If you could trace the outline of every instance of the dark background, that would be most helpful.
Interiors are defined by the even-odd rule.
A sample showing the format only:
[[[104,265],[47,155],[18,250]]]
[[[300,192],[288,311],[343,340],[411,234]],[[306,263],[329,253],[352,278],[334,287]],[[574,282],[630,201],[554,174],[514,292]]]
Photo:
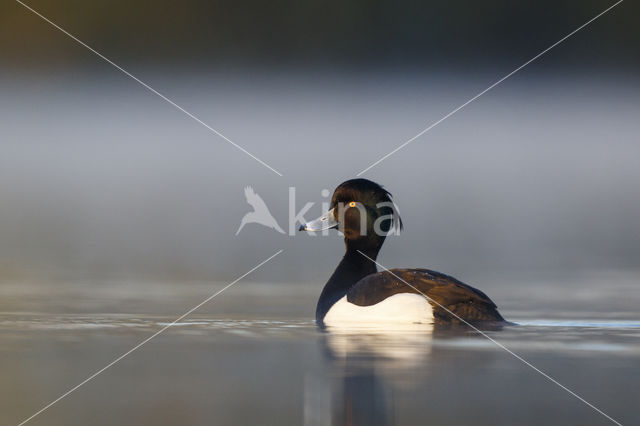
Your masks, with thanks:
[[[366,1],[330,2],[194,1],[181,2],[159,1],[65,1],[51,2],[33,1],[25,3],[117,61],[169,67],[196,66],[223,68],[230,66],[301,66],[380,69],[413,66],[426,70],[453,68],[463,70],[513,65],[529,58],[614,3],[602,1],[541,1],[535,2],[489,1],[478,2],[457,0],[448,2],[414,1]],[[93,57],[78,54],[76,48],[16,2],[4,2],[1,7],[0,30],[5,68],[64,68],[80,66],[101,67]],[[638,66],[640,33],[637,20],[640,8],[636,2],[626,1],[604,19],[598,21],[564,52],[544,59],[550,65],[592,66],[623,68]]]

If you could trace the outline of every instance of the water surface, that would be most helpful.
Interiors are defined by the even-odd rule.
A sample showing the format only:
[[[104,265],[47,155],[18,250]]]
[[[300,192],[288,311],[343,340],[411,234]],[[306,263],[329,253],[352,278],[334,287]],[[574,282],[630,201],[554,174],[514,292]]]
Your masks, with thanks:
[[[306,286],[240,282],[190,316],[181,321],[37,417],[30,424],[56,425],[115,424],[219,424],[224,425],[421,424],[609,424],[608,420],[477,333],[467,329],[440,331],[416,325],[391,333],[318,331],[311,317],[318,289]],[[0,387],[0,424],[17,424],[220,288],[225,283],[153,283],[119,282],[95,284],[69,283],[54,286],[24,283],[3,285],[0,320],[2,372]],[[521,325],[485,332],[625,425],[640,423],[635,405],[640,389],[640,319],[635,311],[592,309],[556,311],[542,285],[525,301],[516,299],[517,291],[506,289],[498,295],[504,315]],[[634,279],[607,290],[634,296]]]

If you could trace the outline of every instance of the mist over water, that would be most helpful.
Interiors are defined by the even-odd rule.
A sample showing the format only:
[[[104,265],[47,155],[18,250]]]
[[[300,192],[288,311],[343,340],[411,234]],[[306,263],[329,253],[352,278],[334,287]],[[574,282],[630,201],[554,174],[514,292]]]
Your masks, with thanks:
[[[94,79],[53,76],[47,83],[37,76],[4,74],[3,91],[11,101],[0,104],[3,133],[0,161],[0,259],[0,277],[11,279],[42,273],[49,278],[80,274],[105,278],[132,277],[230,280],[282,247],[286,255],[261,275],[266,280],[284,282],[315,282],[329,274],[342,253],[340,237],[285,236],[253,223],[234,236],[243,215],[251,209],[244,199],[243,187],[250,185],[262,197],[282,227],[288,229],[288,187],[296,187],[296,212],[307,202],[316,203],[305,217],[309,220],[321,215],[322,189],[332,190],[493,82],[499,74],[340,73],[300,73],[280,71],[255,77],[250,73],[150,74],[145,81],[285,175],[281,178],[131,80],[119,75]],[[393,193],[407,228],[401,236],[390,238],[381,255],[387,266],[425,266],[453,273],[477,276],[502,271],[619,268],[637,268],[640,251],[640,200],[636,191],[640,176],[639,115],[640,88],[637,81],[620,75],[539,77],[535,66],[512,78],[362,175],[382,184]]]

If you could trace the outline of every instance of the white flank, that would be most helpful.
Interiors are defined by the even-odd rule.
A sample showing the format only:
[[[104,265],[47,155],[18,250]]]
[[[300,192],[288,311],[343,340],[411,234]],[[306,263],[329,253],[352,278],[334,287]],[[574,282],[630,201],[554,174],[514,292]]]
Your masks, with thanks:
[[[408,293],[400,293],[389,297],[374,305],[368,306],[359,306],[348,302],[346,296],[337,301],[330,309],[324,319],[324,325],[332,327],[351,326],[356,325],[360,327],[376,327],[386,324],[433,324],[433,310],[426,298],[421,295]]]

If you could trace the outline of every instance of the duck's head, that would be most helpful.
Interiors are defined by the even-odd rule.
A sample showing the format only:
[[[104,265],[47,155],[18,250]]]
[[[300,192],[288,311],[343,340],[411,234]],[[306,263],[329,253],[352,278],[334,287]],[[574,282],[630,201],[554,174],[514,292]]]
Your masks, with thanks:
[[[353,179],[344,182],[337,187],[333,193],[329,212],[317,219],[300,226],[299,230],[316,232],[336,228],[344,234],[347,245],[370,246],[375,245],[380,246],[387,235],[393,231],[398,231],[402,229],[402,221],[392,200],[391,194],[380,185],[367,179]]]

